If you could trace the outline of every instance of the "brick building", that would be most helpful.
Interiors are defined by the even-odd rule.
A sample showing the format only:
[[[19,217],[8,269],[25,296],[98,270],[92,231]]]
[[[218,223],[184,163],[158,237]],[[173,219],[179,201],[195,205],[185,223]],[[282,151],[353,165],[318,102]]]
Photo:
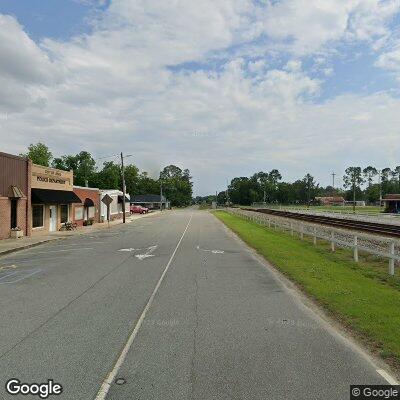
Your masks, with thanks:
[[[98,188],[90,188],[86,187],[74,186],[73,189],[74,193],[80,198],[81,202],[80,204],[73,204],[73,219],[75,223],[79,226],[95,223],[99,222],[100,210],[100,192]]]
[[[32,163],[29,159],[0,152],[0,239],[10,238],[12,229],[19,228],[24,236],[30,236],[31,232],[31,210],[30,206],[31,200],[31,184],[30,180]]]
[[[73,192],[73,172],[32,164],[31,175],[31,197],[32,219],[32,235],[41,234],[60,230],[63,224],[72,221],[72,204],[81,202],[80,198]]]

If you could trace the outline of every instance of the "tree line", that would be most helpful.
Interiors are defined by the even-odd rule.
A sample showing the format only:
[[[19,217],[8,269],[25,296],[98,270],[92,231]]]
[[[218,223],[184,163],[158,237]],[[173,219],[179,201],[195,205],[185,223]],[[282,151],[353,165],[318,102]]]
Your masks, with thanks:
[[[101,169],[97,168],[95,160],[90,153],[86,151],[82,151],[74,155],[65,155],[53,158],[53,154],[45,144],[39,142],[28,147],[28,152],[20,155],[29,158],[36,164],[68,171],[73,169],[74,179],[74,184],[78,186],[84,186],[95,187],[101,189],[115,189],[122,190],[122,172],[120,163],[112,161],[104,161]],[[150,177],[147,172],[143,171],[140,172],[138,167],[131,163],[125,166],[124,171],[125,176],[126,190],[130,195],[157,194],[163,193],[170,202],[172,206],[180,207],[190,205],[192,198],[192,178],[188,169],[182,169],[174,165],[168,165],[161,171],[157,179]]]
[[[343,188],[339,188],[329,185],[325,187],[316,182],[314,177],[308,172],[304,177],[293,182],[282,181],[282,175],[276,168],[268,172],[258,172],[249,177],[236,177],[232,179],[226,190],[217,193],[217,204],[224,204],[228,201],[235,204],[249,205],[255,202],[260,202],[286,204],[306,204],[315,203],[315,197],[335,196],[342,197],[348,201],[364,201],[368,204],[377,204],[381,198],[390,193],[400,193],[400,166],[396,166],[394,169],[386,168],[379,170],[371,165],[364,168],[358,167],[348,167],[345,171],[343,178]],[[199,196],[194,199],[196,203],[215,201],[215,195],[203,196]]]

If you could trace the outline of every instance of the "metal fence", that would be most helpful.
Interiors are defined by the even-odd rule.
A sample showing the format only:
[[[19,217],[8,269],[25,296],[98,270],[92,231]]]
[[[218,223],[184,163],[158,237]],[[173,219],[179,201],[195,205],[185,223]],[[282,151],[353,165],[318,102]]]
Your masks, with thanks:
[[[359,262],[359,251],[363,251],[385,259],[389,259],[389,264],[388,273],[393,276],[395,272],[395,264],[400,263],[400,241],[373,235],[369,235],[356,232],[343,230],[302,221],[295,221],[291,219],[256,212],[233,208],[228,208],[227,211],[231,214],[239,216],[245,219],[273,229],[280,229],[284,231],[288,231],[293,236],[297,234],[302,241],[306,235],[312,238],[315,246],[318,240],[323,240],[329,242],[331,251],[335,251],[335,247],[348,248],[352,249],[354,261]]]

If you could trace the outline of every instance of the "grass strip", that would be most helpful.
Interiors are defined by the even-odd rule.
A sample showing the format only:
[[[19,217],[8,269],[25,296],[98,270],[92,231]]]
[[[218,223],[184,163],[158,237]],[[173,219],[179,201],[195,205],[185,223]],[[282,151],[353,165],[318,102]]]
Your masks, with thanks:
[[[222,211],[212,213],[250,246],[303,289],[303,291],[312,297],[361,338],[370,345],[384,358],[396,368],[400,368],[400,291],[398,287],[398,278],[391,278],[383,279],[383,275],[377,271],[373,262],[358,264],[346,259],[344,250],[332,253],[323,248],[315,247],[312,243],[294,238],[286,233],[270,229]]]

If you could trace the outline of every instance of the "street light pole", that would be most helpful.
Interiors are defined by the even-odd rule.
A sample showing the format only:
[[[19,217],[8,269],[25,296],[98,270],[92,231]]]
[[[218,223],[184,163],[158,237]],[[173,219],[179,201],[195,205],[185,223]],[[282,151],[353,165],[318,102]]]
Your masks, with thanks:
[[[123,203],[123,222],[125,225],[126,221],[126,214],[125,216],[126,208],[126,192],[125,181],[124,162],[123,154],[121,151],[121,165],[122,179]]]

